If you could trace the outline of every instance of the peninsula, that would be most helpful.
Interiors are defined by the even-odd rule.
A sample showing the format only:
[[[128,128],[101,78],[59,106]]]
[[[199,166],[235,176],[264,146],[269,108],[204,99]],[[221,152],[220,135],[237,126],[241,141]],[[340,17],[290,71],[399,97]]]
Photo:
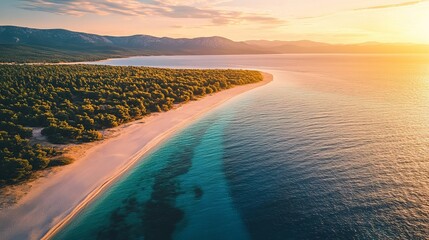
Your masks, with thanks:
[[[238,82],[231,88],[213,94],[207,93],[205,97],[195,101],[190,101],[185,104],[171,104],[171,110],[158,112],[137,120],[116,127],[116,135],[104,140],[97,142],[72,164],[66,166],[60,171],[56,172],[48,177],[38,180],[36,185],[15,205],[7,209],[3,209],[0,215],[0,230],[4,239],[38,239],[47,233],[51,234],[61,227],[100,193],[120,176],[129,169],[149,151],[177,131],[188,125],[194,120],[228,100],[240,94],[265,84],[271,81],[271,75],[250,71],[241,71],[244,73],[260,75],[248,84],[240,86],[246,82]],[[225,73],[226,81],[233,80],[240,71],[235,70],[172,70],[177,74],[189,71],[195,76],[196,71],[215,71]],[[64,68],[73,69],[73,67],[81,68],[86,66],[53,66],[49,68]],[[143,70],[157,71],[157,69],[140,68],[131,68],[127,70],[128,73],[132,69],[136,71]],[[90,67],[103,69],[108,67],[102,66],[92,66]],[[160,71],[168,71],[164,69]]]

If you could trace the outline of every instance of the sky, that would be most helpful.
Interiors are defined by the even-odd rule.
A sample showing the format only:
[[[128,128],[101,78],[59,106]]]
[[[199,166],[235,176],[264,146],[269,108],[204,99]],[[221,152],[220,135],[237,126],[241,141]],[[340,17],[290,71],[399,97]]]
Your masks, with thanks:
[[[333,43],[353,43],[377,41],[382,42],[400,42],[429,43],[429,0],[90,0],[0,0],[0,25],[12,25],[39,28],[60,28],[96,34],[121,36],[125,35],[144,34],[161,37],[165,36],[178,38],[183,37],[222,36],[236,41],[265,39],[270,40],[309,40]]]

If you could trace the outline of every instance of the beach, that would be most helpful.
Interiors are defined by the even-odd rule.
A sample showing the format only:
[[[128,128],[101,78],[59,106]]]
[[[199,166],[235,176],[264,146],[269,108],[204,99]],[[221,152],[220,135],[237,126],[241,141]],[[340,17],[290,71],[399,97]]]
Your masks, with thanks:
[[[257,83],[239,86],[210,95],[198,100],[187,103],[167,112],[153,114],[140,120],[119,127],[117,134],[99,143],[94,145],[72,164],[65,167],[36,182],[29,191],[18,203],[11,207],[0,211],[0,229],[2,239],[39,239],[43,237],[48,238],[69,221],[76,214],[114,182],[119,177],[128,170],[149,151],[167,139],[177,131],[189,125],[195,120],[223,103],[240,94],[269,83],[272,79],[272,75],[264,73],[264,81]]]

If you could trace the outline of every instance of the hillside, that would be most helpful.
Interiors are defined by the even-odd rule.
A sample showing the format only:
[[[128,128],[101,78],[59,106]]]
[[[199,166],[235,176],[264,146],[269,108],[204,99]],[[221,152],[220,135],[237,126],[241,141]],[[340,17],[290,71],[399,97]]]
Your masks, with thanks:
[[[119,37],[111,36],[103,36],[92,34],[76,32],[60,29],[36,29],[12,26],[0,26],[0,62],[42,62],[79,61],[103,59],[113,57],[121,57],[141,55],[207,55],[230,54],[248,54],[271,53],[270,51],[262,50],[255,46],[251,46],[242,42],[236,42],[222,37],[178,38],[179,39],[165,37],[161,38],[145,35],[139,35]]]
[[[299,41],[278,41],[256,40],[238,42],[222,37],[179,38],[157,37],[146,35],[120,36],[104,36],[58,29],[36,29],[12,26],[0,26],[0,62],[16,62],[20,63],[43,62],[71,62],[99,60],[108,58],[153,55],[215,55],[238,54],[274,54],[297,53],[429,53],[429,45],[417,44],[391,44],[372,42],[357,44],[330,44],[305,40]]]

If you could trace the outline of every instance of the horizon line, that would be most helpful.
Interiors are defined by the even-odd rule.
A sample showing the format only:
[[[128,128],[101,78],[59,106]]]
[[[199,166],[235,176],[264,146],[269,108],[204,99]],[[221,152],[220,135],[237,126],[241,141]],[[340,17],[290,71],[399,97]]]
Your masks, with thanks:
[[[374,43],[375,44],[381,44],[404,45],[425,45],[429,46],[429,43],[417,42],[383,42],[368,40],[369,41],[349,43],[327,42],[318,41],[310,39],[285,40],[276,39],[276,40],[259,39],[235,40],[224,36],[216,35],[207,36],[191,37],[182,37],[178,38],[166,36],[159,36],[147,34],[139,33],[127,35],[111,35],[92,33],[83,31],[67,29],[68,28],[50,28],[32,27],[17,25],[12,25],[8,24],[6,25],[0,25],[0,27],[14,27],[31,29],[40,30],[61,30],[71,32],[86,34],[94,35],[104,37],[124,37],[141,36],[145,36],[159,38],[182,39],[189,39],[208,38],[212,38],[217,37],[222,38],[236,42],[240,43],[245,43],[249,41],[257,41],[280,42],[297,42],[308,41],[312,42],[333,45],[354,45]]]

